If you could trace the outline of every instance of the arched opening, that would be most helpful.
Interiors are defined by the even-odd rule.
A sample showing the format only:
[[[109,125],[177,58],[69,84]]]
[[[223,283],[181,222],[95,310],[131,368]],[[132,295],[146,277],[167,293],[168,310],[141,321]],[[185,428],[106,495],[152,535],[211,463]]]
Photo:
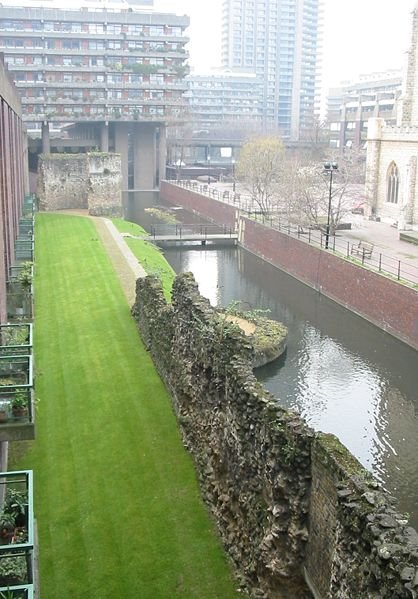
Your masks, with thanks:
[[[395,162],[392,162],[388,168],[387,179],[387,193],[386,202],[391,203],[398,203],[399,183],[399,173],[398,168]]]

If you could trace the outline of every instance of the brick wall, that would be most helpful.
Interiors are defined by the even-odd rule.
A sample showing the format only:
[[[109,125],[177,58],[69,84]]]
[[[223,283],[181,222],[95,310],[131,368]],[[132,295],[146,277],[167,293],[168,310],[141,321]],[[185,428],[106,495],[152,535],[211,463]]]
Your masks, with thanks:
[[[322,293],[347,308],[415,348],[418,349],[418,292],[366,269],[336,257],[332,254],[313,247],[276,230],[271,229],[248,219],[242,219],[246,222],[243,228],[242,246]]]
[[[166,181],[162,181],[160,187],[160,195],[166,201],[176,205],[179,205],[207,219],[219,224],[225,225],[229,227],[235,227],[237,223],[237,212],[236,208],[214,199],[200,194],[196,192],[173,185]]]
[[[240,244],[247,250],[257,255],[372,323],[418,350],[418,292],[391,280],[297,239],[241,216],[240,221]],[[236,216],[236,210],[230,206],[188,190],[164,182],[161,191],[162,198],[199,213],[199,214],[220,224],[230,224]]]

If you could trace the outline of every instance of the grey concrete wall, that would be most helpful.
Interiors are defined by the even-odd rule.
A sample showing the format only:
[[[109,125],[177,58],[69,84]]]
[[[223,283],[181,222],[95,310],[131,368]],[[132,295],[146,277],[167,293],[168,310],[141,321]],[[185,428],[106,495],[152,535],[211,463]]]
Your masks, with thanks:
[[[136,124],[134,128],[134,137],[133,141],[134,151],[134,189],[154,189],[156,185],[156,127],[152,124]]]

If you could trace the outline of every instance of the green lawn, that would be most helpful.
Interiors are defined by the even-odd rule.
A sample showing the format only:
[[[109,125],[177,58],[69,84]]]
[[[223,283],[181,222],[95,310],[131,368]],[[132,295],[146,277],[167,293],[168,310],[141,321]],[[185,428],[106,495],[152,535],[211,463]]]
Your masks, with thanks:
[[[36,428],[37,439],[13,467],[33,469],[35,482],[35,510],[39,531],[42,599],[189,599],[224,599],[240,597],[210,519],[200,499],[192,461],[182,446],[169,398],[139,338],[125,298],[92,223],[88,218],[38,213],[36,220],[35,334],[36,394],[39,399]]]
[[[175,272],[166,260],[163,254],[155,244],[139,239],[126,237],[125,241],[147,273],[156,275],[161,280],[163,287],[166,299],[170,300],[172,286],[175,276]],[[127,232],[133,235],[149,235],[140,225],[121,219],[113,219],[113,223],[120,232]]]

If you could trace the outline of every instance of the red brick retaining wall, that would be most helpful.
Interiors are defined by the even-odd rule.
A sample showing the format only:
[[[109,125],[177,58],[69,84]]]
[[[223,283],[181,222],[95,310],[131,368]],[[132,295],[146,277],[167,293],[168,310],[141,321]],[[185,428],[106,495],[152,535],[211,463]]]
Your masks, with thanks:
[[[166,181],[162,181],[160,187],[160,194],[161,198],[168,202],[181,206],[190,211],[198,214],[216,223],[232,227],[236,227],[237,212],[236,208],[214,199],[200,194],[194,191],[186,189],[173,185]]]
[[[304,242],[245,218],[242,235],[240,241],[242,246],[322,293],[347,308],[415,348],[418,349],[418,292],[367,269],[340,258]]]
[[[418,350],[418,292],[367,269],[337,257],[330,253],[244,217],[240,217],[241,224],[240,244],[249,251],[257,255],[347,308]],[[197,213],[219,224],[234,226],[238,211],[233,207],[195,192],[178,187],[163,181],[160,192],[163,199]]]

